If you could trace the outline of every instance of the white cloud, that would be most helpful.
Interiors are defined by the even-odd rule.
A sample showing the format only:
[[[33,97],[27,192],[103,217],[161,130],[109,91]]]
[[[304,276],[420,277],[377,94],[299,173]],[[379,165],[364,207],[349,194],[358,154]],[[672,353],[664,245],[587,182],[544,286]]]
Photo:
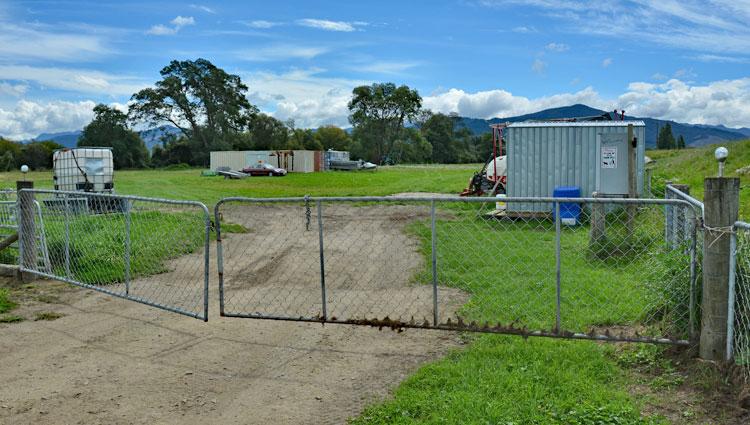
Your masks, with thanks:
[[[548,18],[555,19],[564,30],[581,34],[605,36],[617,39],[638,40],[646,43],[710,53],[722,52],[746,55],[750,41],[750,26],[746,25],[750,18],[750,4],[745,0],[712,0],[707,2],[703,0],[625,0],[617,2],[603,2],[595,0],[576,1],[530,0],[479,0],[479,4],[490,7],[503,8],[510,6],[525,6],[528,13],[534,13],[528,7],[535,8]]]
[[[608,67],[613,63],[613,59],[611,58],[604,58],[606,59],[602,60],[601,65],[603,68],[607,68]]]
[[[176,34],[177,30],[176,28],[166,26],[161,24],[159,24],[152,26],[147,32],[147,34],[154,35],[171,35]]]
[[[0,65],[0,81],[4,80],[33,82],[44,88],[58,89],[82,93],[96,94],[106,96],[128,96],[149,85],[146,81],[128,76],[113,75],[97,71],[64,68],[46,67],[36,67],[21,65]]]
[[[341,126],[348,126],[348,109],[347,105],[351,97],[352,89],[357,86],[371,83],[370,81],[346,79],[340,78],[329,78],[319,75],[324,71],[319,69],[297,70],[280,74],[268,72],[259,72],[247,74],[243,77],[252,92],[249,96],[251,102],[257,103],[263,111],[270,111],[272,115],[281,120],[294,119],[297,126],[302,127],[316,127],[329,124]]]
[[[692,56],[688,58],[691,59],[703,62],[733,63],[745,63],[750,62],[750,59],[746,57],[736,57],[720,55],[708,54],[701,54],[699,55]]]
[[[60,31],[52,31],[45,28],[33,25],[27,25],[21,26],[5,22],[0,22],[0,59],[17,62],[21,60],[49,60],[71,62],[82,61],[100,57],[110,52],[98,35],[72,34]]]
[[[568,50],[569,50],[569,46],[567,44],[561,43],[557,43],[553,42],[548,44],[544,47],[548,50],[558,52],[564,52]]]
[[[283,25],[281,24],[282,23],[263,20],[252,20],[254,21],[246,22],[242,22],[247,26],[252,28],[261,29],[268,29],[276,26]]]
[[[680,80],[673,79],[661,84],[651,84],[645,83],[631,84],[628,91],[617,99],[618,106],[635,115],[654,117],[697,124],[710,124],[714,125],[723,124],[731,127],[750,126],[750,77],[741,79],[716,81],[703,85],[691,85]]]
[[[535,59],[536,60],[532,63],[531,70],[538,74],[543,74],[548,64],[540,59]]]
[[[33,138],[41,133],[78,130],[90,122],[93,117],[93,108],[96,103],[90,100],[78,102],[71,102],[57,101],[45,103],[40,103],[24,100],[18,101],[13,109],[0,109],[0,135],[15,140],[21,140]]]
[[[518,26],[513,28],[512,31],[518,33],[534,33],[538,32],[535,27],[522,26]]]
[[[193,17],[189,17],[177,16],[169,23],[173,24],[176,28],[180,28],[189,25],[194,25],[195,21]]]
[[[633,82],[629,84],[626,91],[618,97],[610,99],[603,98],[591,87],[572,93],[564,93],[531,99],[523,96],[517,96],[505,90],[492,90],[470,93],[454,88],[444,92],[425,97],[423,102],[425,107],[437,112],[449,113],[454,112],[464,116],[483,118],[506,117],[520,115],[544,109],[580,103],[604,110],[625,109],[629,115],[666,119],[696,124],[726,125],[732,127],[750,127],[750,77],[733,80],[725,80],[713,82],[703,85],[692,85],[677,79],[672,79],[664,83]]]
[[[0,95],[16,97],[19,97],[25,94],[28,89],[28,85],[24,84],[13,84],[5,82],[0,81]]]
[[[360,21],[352,22],[336,21],[306,18],[296,21],[298,25],[329,31],[348,32],[356,31],[356,26],[363,26],[368,24]]]
[[[235,53],[236,57],[241,60],[261,62],[282,61],[292,59],[311,59],[327,52],[329,48],[317,46],[304,46],[281,44],[271,46],[252,49],[242,50]]]
[[[188,17],[184,17],[179,15],[169,22],[173,26],[167,26],[162,24],[158,24],[151,27],[147,32],[147,34],[160,36],[163,35],[173,35],[180,31],[183,27],[195,24],[195,20],[192,16]]]
[[[412,68],[419,66],[420,62],[413,62],[409,61],[405,62],[377,61],[356,66],[356,70],[362,72],[369,72],[381,74],[398,75]]]
[[[208,6],[195,4],[190,4],[189,7],[193,9],[195,9],[211,14],[216,14],[216,11]]]
[[[532,99],[521,96],[517,96],[505,90],[493,90],[468,93],[462,90],[453,88],[445,92],[425,97],[423,102],[425,107],[436,112],[450,113],[455,112],[462,116],[482,118],[506,117],[535,112],[542,109],[581,103],[594,107],[604,107],[609,110],[607,102],[603,101],[593,88],[589,87],[574,93],[566,93]]]

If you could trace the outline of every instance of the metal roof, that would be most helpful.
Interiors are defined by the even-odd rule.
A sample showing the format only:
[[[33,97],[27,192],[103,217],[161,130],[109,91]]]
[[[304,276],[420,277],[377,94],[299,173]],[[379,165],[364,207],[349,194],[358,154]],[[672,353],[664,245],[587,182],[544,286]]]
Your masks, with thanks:
[[[567,122],[562,122],[558,121],[554,122],[547,121],[525,122],[519,122],[511,123],[507,128],[516,127],[626,127],[631,124],[638,127],[645,126],[645,121],[634,120],[632,121],[589,121]]]

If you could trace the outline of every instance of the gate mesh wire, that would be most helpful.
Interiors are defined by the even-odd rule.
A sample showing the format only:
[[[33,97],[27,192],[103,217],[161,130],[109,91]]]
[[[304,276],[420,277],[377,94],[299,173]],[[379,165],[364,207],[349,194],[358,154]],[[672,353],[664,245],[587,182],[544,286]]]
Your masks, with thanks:
[[[575,332],[605,339],[689,339],[691,321],[698,313],[691,296],[691,275],[700,276],[691,255],[694,219],[666,234],[666,210],[695,218],[688,204],[642,203],[629,208],[614,201],[603,204],[583,203],[575,225],[560,224],[560,278],[559,329],[557,294],[557,233],[552,203],[507,202],[506,211],[497,214],[495,199],[470,202],[434,198],[434,232],[431,200],[385,198],[375,201],[308,200],[228,200],[216,208],[221,224],[223,268],[222,311],[227,316],[253,317],[357,323],[383,327],[434,327],[509,333],[541,333],[565,336]]]
[[[750,382],[750,224],[744,222],[745,227],[736,227],[735,276],[735,293],[734,358],[735,364],[741,366],[743,371],[743,376],[747,382]]]
[[[38,275],[54,278],[199,318],[205,318],[205,283],[208,215],[204,205],[197,203],[74,192],[44,191],[22,191],[20,196],[32,195],[39,206],[39,213],[34,216],[35,229],[44,229],[44,239],[32,241],[24,235],[22,250],[34,249],[34,261],[23,251],[21,262],[26,269]]]

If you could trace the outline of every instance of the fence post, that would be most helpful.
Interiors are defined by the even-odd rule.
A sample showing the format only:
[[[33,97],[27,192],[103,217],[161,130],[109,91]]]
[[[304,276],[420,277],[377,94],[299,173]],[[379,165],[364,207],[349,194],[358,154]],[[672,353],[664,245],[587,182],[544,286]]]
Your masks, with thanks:
[[[437,326],[439,322],[438,297],[437,251],[436,215],[435,199],[431,199],[431,251],[433,296],[433,326]]]
[[[124,200],[125,206],[125,242],[124,263],[125,296],[130,294],[131,269],[131,202],[128,198]]]
[[[556,255],[556,311],[555,332],[559,335],[561,331],[561,229],[560,206],[560,202],[555,202],[555,221],[556,245],[555,249]]]
[[[669,248],[672,246],[674,239],[673,231],[674,213],[674,206],[667,204],[664,207],[664,240]],[[668,181],[664,189],[664,199],[673,199],[675,198],[673,193],[669,191],[669,186],[671,186],[673,182]]]
[[[702,359],[721,361],[726,357],[727,339],[728,300],[730,249],[730,236],[734,224],[738,217],[740,182],[738,178],[713,177],[704,179],[704,245],[701,335],[700,336],[699,354]]]
[[[64,254],[65,268],[66,278],[71,279],[71,266],[70,262],[71,258],[70,253],[70,213],[69,196],[64,194],[65,216],[64,214],[65,230],[65,237]]]
[[[727,362],[731,361],[733,354],[734,332],[735,302],[736,269],[737,243],[737,235],[735,230],[730,236],[730,251],[728,291],[728,303],[726,348],[725,359]]]
[[[32,181],[27,181],[17,181],[17,204],[19,243],[19,258],[21,269],[27,269],[34,270],[38,267],[37,260],[36,231],[35,226],[35,197],[33,192],[23,192],[22,189],[33,189],[34,185]],[[31,273],[20,270],[18,278],[23,283],[28,283],[34,280],[35,276]]]
[[[317,199],[316,203],[319,234],[319,248],[320,270],[321,296],[322,298],[322,321],[327,321],[327,301],[325,277],[324,241],[323,234],[322,205],[321,201]]]
[[[688,225],[686,213],[686,208],[682,206],[671,206],[672,218],[671,222],[672,226],[671,233],[672,237],[671,246],[674,249],[681,245],[686,240],[687,236]],[[672,187],[688,195],[689,195],[690,189],[688,185],[682,184],[671,184]]]
[[[634,128],[632,124],[628,124],[627,131],[627,143],[628,165],[628,198],[633,199],[638,198],[636,170],[637,170],[637,158],[636,151],[637,139],[634,135]],[[631,237],[634,231],[637,207],[634,203],[626,206],[626,227],[628,237]]]

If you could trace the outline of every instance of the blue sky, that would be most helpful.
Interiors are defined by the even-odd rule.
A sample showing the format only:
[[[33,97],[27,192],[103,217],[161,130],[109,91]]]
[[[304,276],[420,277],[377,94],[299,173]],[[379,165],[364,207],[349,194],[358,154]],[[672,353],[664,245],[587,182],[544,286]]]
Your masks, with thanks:
[[[750,127],[750,1],[561,1],[465,0],[427,1],[316,1],[174,2],[0,1],[0,136],[25,139],[41,133],[79,129],[90,120],[94,103],[114,104],[125,110],[130,94],[157,81],[159,70],[171,60],[205,58],[228,71],[240,75],[250,88],[248,97],[264,111],[305,128],[325,124],[346,125],[346,104],[354,85],[388,81],[416,87],[430,110],[482,118],[514,115],[578,102],[605,109],[623,108],[633,114],[697,123]]]

